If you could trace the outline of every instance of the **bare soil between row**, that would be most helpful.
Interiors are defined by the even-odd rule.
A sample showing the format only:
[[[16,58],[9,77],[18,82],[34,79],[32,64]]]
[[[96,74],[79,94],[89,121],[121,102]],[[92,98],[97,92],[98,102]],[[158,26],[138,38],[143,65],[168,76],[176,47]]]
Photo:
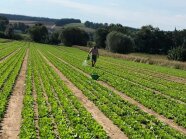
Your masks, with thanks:
[[[128,138],[117,126],[113,124],[113,122],[102,113],[93,102],[92,102],[85,96],[81,90],[80,90],[68,79],[50,62],[41,52],[39,52],[42,56],[47,62],[55,71],[57,73],[67,86],[74,94],[76,96],[86,109],[87,111],[91,113],[93,117],[103,128],[107,133],[110,138],[115,139],[126,139]]]
[[[18,137],[20,132],[21,120],[21,113],[23,105],[23,100],[25,88],[26,73],[27,69],[27,63],[29,50],[27,49],[26,55],[25,55],[20,72],[17,79],[11,96],[9,101],[7,110],[2,122],[1,125],[2,128],[1,129],[0,138],[3,139],[16,139],[20,138]]]
[[[117,90],[115,88],[108,84],[102,81],[97,81],[99,84],[111,90],[121,97],[123,99],[136,106],[142,110],[143,111],[147,113],[156,117],[157,119],[173,128],[178,131],[186,135],[186,129],[184,127],[180,126],[171,120],[161,115],[160,115],[154,111],[146,107],[132,98],[124,94],[124,93]],[[64,59],[58,58],[56,55],[55,57],[57,58],[61,61],[68,65],[74,69],[78,71],[88,77],[90,77],[90,75],[77,68],[63,60]],[[160,94],[160,93],[161,92],[157,93]],[[163,96],[165,96],[164,94]]]

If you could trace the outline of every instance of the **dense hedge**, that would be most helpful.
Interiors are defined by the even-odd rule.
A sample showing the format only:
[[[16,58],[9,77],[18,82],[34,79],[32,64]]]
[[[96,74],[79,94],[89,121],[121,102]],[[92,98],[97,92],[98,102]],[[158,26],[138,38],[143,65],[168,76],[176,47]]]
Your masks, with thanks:
[[[134,41],[131,37],[119,32],[113,31],[110,33],[109,33],[106,40],[107,48],[108,49],[112,52],[122,53],[126,53],[124,54],[132,52],[134,45]]]
[[[62,32],[60,36],[62,41],[64,44],[64,45],[68,46],[77,45],[83,45],[83,46],[87,45],[87,43],[89,40],[89,36],[85,31],[78,28],[72,27],[67,27],[69,28],[65,28]]]
[[[186,61],[186,49],[185,49],[182,47],[179,47],[175,48],[171,49],[173,50],[169,50],[168,55],[168,59],[172,60],[185,61]]]

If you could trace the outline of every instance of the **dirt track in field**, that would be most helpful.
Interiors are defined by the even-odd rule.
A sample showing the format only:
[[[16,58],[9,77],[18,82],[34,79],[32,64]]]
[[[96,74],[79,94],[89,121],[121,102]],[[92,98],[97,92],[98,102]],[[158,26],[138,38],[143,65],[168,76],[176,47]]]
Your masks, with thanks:
[[[19,49],[17,49],[9,54],[10,55],[7,55],[4,57],[0,59],[0,63],[2,63],[7,59],[13,55],[21,49],[20,47]]]
[[[100,124],[107,133],[110,138],[115,139],[127,139],[128,137],[115,125],[114,125],[112,121],[108,118],[96,107],[94,103],[89,100],[82,92],[81,90],[80,90],[71,82],[53,65],[41,52],[39,52],[42,56],[47,62],[55,71],[65,83],[67,86],[74,94],[80,101],[84,106],[87,110],[88,111],[92,114],[93,118]]]
[[[173,120],[168,119],[165,117],[161,115],[160,115],[152,110],[144,106],[132,98],[117,90],[113,87],[106,83],[102,81],[98,81],[99,84],[111,90],[125,100],[141,109],[141,110],[154,116],[162,122],[165,123],[176,130],[186,135],[186,129],[184,127],[180,126],[177,124],[173,122]],[[55,56],[57,58],[61,61],[65,63],[74,69],[78,71],[88,77],[90,77],[90,75],[77,68],[63,60],[62,59]],[[54,55],[50,53],[50,54],[54,56]]]
[[[23,105],[23,100],[25,88],[25,81],[26,77],[27,63],[29,50],[27,48],[27,51],[23,61],[22,66],[15,85],[11,96],[9,102],[8,106],[7,111],[4,118],[2,122],[2,129],[0,134],[0,138],[3,139],[18,139],[19,137],[17,136],[19,136],[21,121],[21,113]]]

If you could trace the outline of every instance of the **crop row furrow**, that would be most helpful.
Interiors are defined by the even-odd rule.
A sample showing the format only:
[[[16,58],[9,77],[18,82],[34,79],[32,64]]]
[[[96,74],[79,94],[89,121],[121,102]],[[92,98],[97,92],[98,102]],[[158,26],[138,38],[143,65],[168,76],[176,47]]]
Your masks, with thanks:
[[[156,79],[144,74],[140,74],[140,72],[136,73],[134,71],[134,73],[124,68],[120,69],[119,68],[115,66],[114,70],[113,71],[113,66],[108,65],[104,65],[102,61],[98,66],[95,71],[99,73],[100,74],[105,73],[105,76],[107,76],[107,73],[114,74],[112,75],[118,76],[117,78],[125,79],[126,80],[142,86],[142,87],[151,89],[157,91],[174,98],[184,102],[186,102],[186,96],[185,92],[186,90],[186,86],[182,84],[165,81],[161,79]],[[82,65],[81,64],[83,59],[79,60],[78,56],[72,56],[66,53],[66,54],[63,52],[60,53],[63,54],[58,56],[64,59],[73,65],[89,73],[93,72],[92,71],[90,68],[86,67],[82,67]]]
[[[175,101],[160,94],[155,93],[152,91],[146,90],[142,88],[139,87],[139,86],[122,79],[118,78],[118,77],[108,73],[107,76],[105,76],[101,77],[102,80],[108,83],[114,87],[118,90],[122,92],[124,92],[129,96],[135,99],[141,103],[145,106],[151,109],[152,109],[158,113],[161,114],[170,119],[174,119],[175,122],[184,127],[186,127],[185,118],[186,109],[185,108],[185,104],[180,104]],[[70,62],[71,64],[72,62],[76,63],[75,60]],[[90,73],[90,69],[89,71],[85,70],[89,73]],[[102,72],[97,72],[100,74],[102,74]]]
[[[184,116],[186,112],[184,103],[180,104],[177,104],[177,101],[175,101],[160,94],[154,93],[155,92],[151,90],[147,90],[142,88],[138,85],[131,83],[130,82],[116,76],[111,73],[107,73],[106,75],[101,77],[102,80],[108,83],[114,87],[118,90],[124,92],[131,97],[135,99],[147,107],[152,109],[160,114],[162,114],[166,117],[170,119],[172,119],[180,125],[184,127],[186,127],[185,120]],[[83,69],[88,73],[92,72],[90,71],[94,72],[94,68],[93,70],[88,68],[89,67],[84,68],[81,66],[77,66],[78,68]],[[76,61],[75,63],[75,59],[73,60],[72,60],[69,62],[74,64],[72,65],[78,65]],[[104,72],[98,72],[100,75]],[[68,58],[66,55],[66,59],[70,60]]]
[[[73,128],[74,129],[74,133],[76,133],[76,135],[74,136],[85,138],[108,138],[102,130],[104,130],[93,120],[91,115],[83,108],[75,96],[65,87],[64,83],[60,81],[60,79],[58,75],[54,73],[54,72],[48,65],[48,69],[45,71],[51,71],[47,74],[50,79],[46,79],[45,81],[50,81],[50,84],[53,85],[55,91],[60,100],[61,100],[60,103],[64,109],[64,110],[66,117],[68,117],[70,124]],[[57,87],[58,86],[63,86],[63,88]],[[53,80],[57,80],[56,82],[52,82]],[[74,118],[74,116],[77,116],[77,118]],[[51,74],[54,76],[53,78],[51,75]],[[62,94],[60,93],[58,92],[62,92]]]
[[[105,88],[94,81],[86,77],[80,73],[74,70],[70,67],[62,62],[61,62],[56,58],[48,54],[47,54],[46,50],[42,50],[42,51],[46,56],[55,66],[59,68],[60,71],[74,83],[77,87],[81,89],[84,94],[97,105],[100,109],[101,110],[117,125],[131,138],[139,138],[148,137],[153,138],[166,136],[168,138],[174,137],[183,136],[176,131],[160,122],[152,116],[149,115],[143,112],[136,107],[130,104],[122,99],[114,93],[106,88]]]
[[[7,75],[8,77],[8,79],[6,79],[6,82],[2,81],[1,82],[0,99],[1,97],[0,105],[0,121],[3,119],[1,119],[4,115],[6,110],[6,107],[8,103],[8,98],[9,98],[11,94],[16,81],[17,77],[19,74],[22,64],[25,53],[25,47],[21,52],[20,51],[17,59],[15,59],[15,65],[10,65],[9,70],[10,68],[10,72],[9,74],[7,70],[3,75]],[[6,76],[5,78],[7,78]]]
[[[22,116],[22,120],[20,132],[19,136],[20,138],[21,139],[29,138],[36,139],[37,133],[35,132],[39,129],[36,128],[34,121],[35,123],[34,116],[35,118],[34,107],[33,88],[33,77],[31,62],[29,57],[28,60],[28,65],[27,69],[26,80],[25,84],[26,84],[25,88],[25,92],[23,102]]]

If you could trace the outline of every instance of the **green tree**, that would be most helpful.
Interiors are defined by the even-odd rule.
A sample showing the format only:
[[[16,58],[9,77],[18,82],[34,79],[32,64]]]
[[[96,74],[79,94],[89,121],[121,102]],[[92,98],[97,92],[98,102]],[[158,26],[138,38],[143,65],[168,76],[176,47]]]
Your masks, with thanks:
[[[7,38],[13,39],[14,35],[14,32],[13,27],[10,23],[6,28],[6,29],[4,33]]]
[[[173,47],[178,47],[182,45],[183,41],[182,32],[178,30],[177,31],[176,27],[173,33],[173,37],[172,35],[173,39],[172,37],[173,43]]]
[[[95,41],[98,48],[106,48],[106,42],[105,44],[106,40],[106,36],[108,35],[109,31],[105,28],[100,28],[96,30],[95,35]]]
[[[168,54],[167,58],[168,56],[168,59],[173,60],[182,61],[186,61],[186,49],[182,48],[184,47],[179,46],[179,47],[174,48],[171,50],[169,50]]]
[[[81,45],[86,46],[88,41],[89,41],[89,36],[85,31],[75,27],[70,27],[63,29],[63,31],[61,33],[60,37],[62,41],[62,43],[63,43],[67,46],[77,45]]]
[[[61,42],[59,37],[60,35],[61,34],[57,31],[54,31],[53,33],[49,35],[49,43],[54,44],[59,44]]]
[[[132,52],[134,45],[134,41],[131,37],[119,32],[113,31],[109,33],[106,40],[107,48],[109,51],[113,52],[122,53],[126,53],[124,54]]]
[[[127,34],[127,31],[125,27],[124,27],[120,24],[110,24],[108,28],[109,30],[109,32],[115,31],[120,32],[126,34]]]
[[[34,26],[29,29],[29,33],[33,41],[45,43],[48,42],[48,31],[46,27],[44,25],[40,24],[35,24]]]
[[[143,26],[137,33],[135,37],[136,48],[134,49],[138,52],[158,54],[160,53],[164,53],[166,54],[168,50],[172,47],[173,43],[172,38],[172,33],[162,31],[158,28],[155,28],[150,25],[148,26]]]
[[[13,26],[14,30],[20,30],[24,33],[26,33],[29,27],[30,26],[23,24],[25,23],[17,22],[19,23],[14,23]]]
[[[186,48],[186,39],[185,37],[182,45],[182,46],[185,50]]]
[[[6,28],[9,23],[9,21],[6,17],[0,16],[0,31],[3,31],[4,32]]]

